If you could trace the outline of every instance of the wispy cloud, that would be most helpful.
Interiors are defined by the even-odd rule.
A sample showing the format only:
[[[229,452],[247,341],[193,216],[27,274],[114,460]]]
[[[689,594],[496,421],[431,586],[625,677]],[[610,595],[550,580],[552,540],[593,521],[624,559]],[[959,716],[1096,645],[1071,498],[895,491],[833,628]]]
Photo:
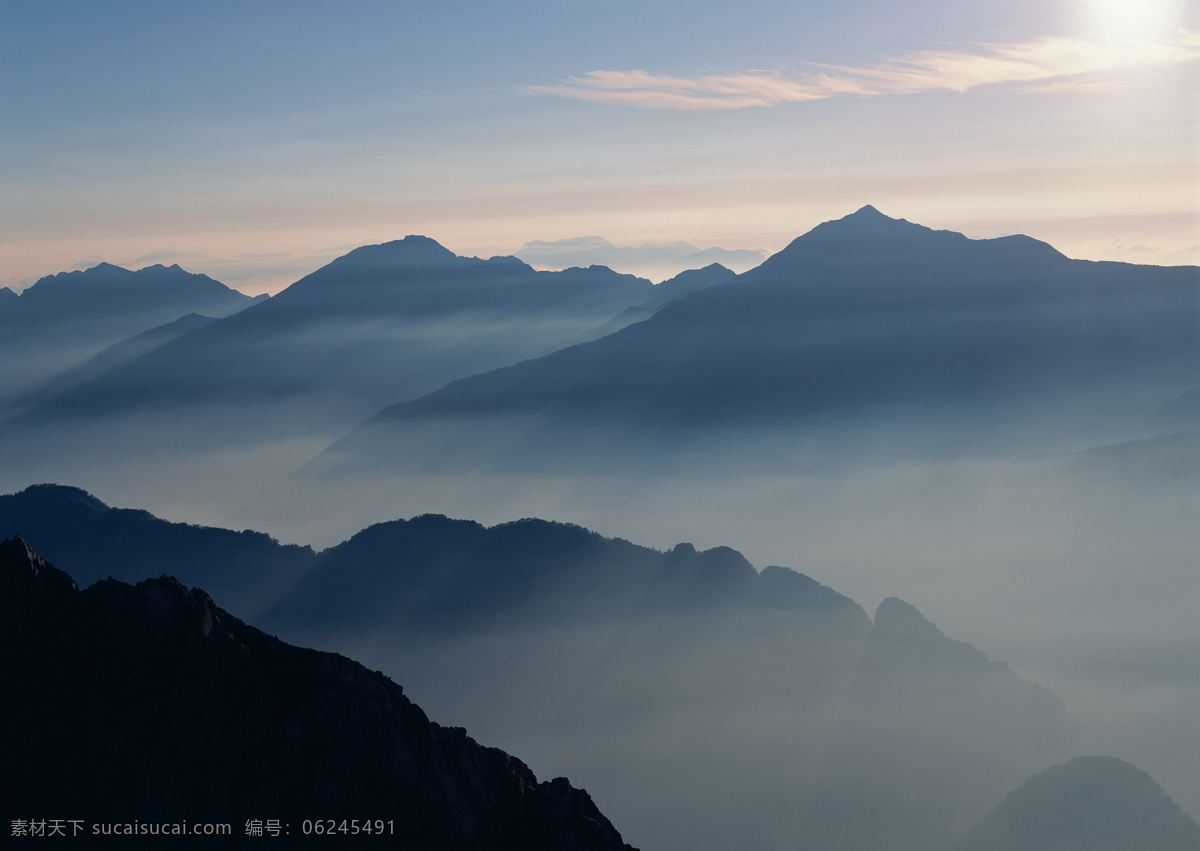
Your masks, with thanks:
[[[525,91],[591,101],[653,108],[698,110],[733,109],[809,101],[848,95],[862,97],[947,90],[961,92],[983,86],[1021,85],[1024,92],[1094,88],[1096,75],[1148,67],[1184,64],[1200,58],[1200,33],[1182,32],[1174,41],[1100,41],[1067,37],[1045,38],[1022,43],[977,45],[967,49],[924,50],[870,67],[860,68],[810,64],[812,71],[801,73],[753,70],[727,74],[686,77],[658,75],[642,71],[592,71],[551,86],[526,86]]]

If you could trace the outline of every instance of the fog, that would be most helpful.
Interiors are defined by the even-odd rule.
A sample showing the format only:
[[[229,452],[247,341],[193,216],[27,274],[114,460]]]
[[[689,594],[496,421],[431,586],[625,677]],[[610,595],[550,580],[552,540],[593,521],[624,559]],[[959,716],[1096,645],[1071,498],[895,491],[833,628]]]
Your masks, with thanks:
[[[1131,465],[1117,453],[1069,450],[1014,455],[1019,440],[966,442],[954,451],[932,451],[929,429],[896,419],[837,433],[758,430],[721,443],[711,436],[667,447],[645,434],[607,433],[598,425],[571,433],[588,449],[567,466],[541,438],[544,425],[517,419],[487,430],[496,446],[468,445],[442,422],[405,441],[406,466],[353,470],[325,458],[307,465],[327,438],[262,439],[233,446],[213,437],[238,415],[233,408],[169,431],[155,418],[97,426],[85,444],[69,444],[51,432],[28,432],[20,443],[46,442],[37,464],[7,443],[0,487],[11,492],[37,479],[82,485],[111,505],[148,508],[169,519],[267,531],[285,542],[331,547],[371,523],[432,512],[494,524],[526,517],[547,517],[664,550],[680,542],[737,548],[760,570],[771,563],[791,567],[854,599],[870,613],[888,596],[911,602],[943,632],[1011,665],[1022,679],[1049,687],[1079,724],[1079,737],[1009,766],[967,789],[945,832],[964,832],[1026,775],[1081,752],[1111,754],[1147,770],[1187,811],[1199,812],[1200,628],[1197,623],[1200,495],[1193,451],[1183,448],[1172,465]],[[841,648],[785,619],[668,616],[623,623],[537,625],[525,613],[508,627],[436,637],[380,627],[306,630],[277,624],[281,638],[344,653],[390,675],[439,723],[465,726],[477,740],[518,754],[541,777],[564,775],[588,790],[631,843],[649,848],[793,847],[796,835],[816,836],[805,801],[829,791],[830,754],[850,716],[843,700],[863,645],[851,641]],[[995,733],[967,729],[957,738],[927,724],[928,706],[901,711],[893,698],[885,715],[891,743],[900,741],[912,766],[932,758],[931,777],[909,781],[936,791],[939,777],[962,775],[962,766],[930,756],[934,744],[973,742],[956,753],[973,764],[994,762]],[[826,847],[905,847],[869,836],[830,838]],[[886,747],[859,754],[839,750],[832,766],[868,766]],[[529,441],[546,450],[528,472],[516,472]],[[950,699],[931,688],[934,703]]]
[[[455,473],[420,463],[420,457],[447,457],[418,442],[411,468],[399,476],[295,477],[236,516],[248,525],[317,544],[333,543],[367,522],[433,511],[493,524],[528,516],[549,517],[663,549],[685,540],[700,548],[730,545],[760,567],[776,563],[794,568],[855,599],[869,611],[892,594],[914,604],[946,633],[1011,664],[1023,678],[1050,687],[1082,726],[1080,752],[1117,755],[1148,771],[1186,810],[1200,812],[1199,743],[1193,733],[1200,719],[1199,531],[1200,501],[1194,446],[1181,450],[1171,473],[1114,463],[1110,453],[1065,450],[1021,456],[981,450],[931,458],[928,451],[833,453],[834,439],[822,444],[827,451],[805,465],[794,433],[760,433],[724,460],[705,442],[685,451],[651,453],[615,438],[585,440],[586,447],[623,446],[619,464],[606,451],[566,472],[513,473],[507,464],[473,468],[477,446],[465,446]],[[446,699],[462,659],[430,672],[431,687],[406,663],[390,659],[385,646],[367,641],[353,645],[403,681],[454,716],[472,705],[471,698]],[[483,708],[462,717],[470,729],[493,730],[518,753],[530,756],[563,748],[491,726]],[[489,663],[463,671],[466,684],[481,670],[509,670]],[[525,436],[533,425],[508,423],[509,436]],[[438,445],[463,445],[451,434],[437,432]],[[567,771],[567,765],[549,760],[547,770]],[[319,517],[302,530],[293,519]],[[764,720],[764,742],[775,737]]]

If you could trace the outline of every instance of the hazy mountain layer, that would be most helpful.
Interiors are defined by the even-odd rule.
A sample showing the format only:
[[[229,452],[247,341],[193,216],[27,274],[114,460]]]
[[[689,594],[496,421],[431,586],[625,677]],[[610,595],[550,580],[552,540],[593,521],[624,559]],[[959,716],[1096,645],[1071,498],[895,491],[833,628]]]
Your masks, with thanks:
[[[968,644],[948,638],[912,606],[892,597],[880,604],[842,716],[840,731],[827,757],[823,775],[807,808],[813,848],[894,851],[942,848],[965,831],[990,804],[1040,760],[1068,752],[1079,732],[1057,698],[1040,686],[1023,683],[1005,663],[993,661]]]
[[[1126,762],[1109,757],[1079,757],[1046,770],[1026,780],[1010,794],[960,842],[954,846],[955,851],[1147,851],[1197,851],[1200,847],[1200,826],[1174,803],[1147,773]]]
[[[198,588],[190,591],[168,576],[130,586],[110,578],[80,592],[68,575],[43,562],[20,538],[0,543],[0,649],[5,671],[23,684],[2,697],[5,721],[18,733],[4,753],[3,797],[15,816],[38,818],[53,813],[85,820],[88,844],[127,847],[129,838],[94,839],[95,824],[225,823],[232,826],[231,845],[245,841],[247,820],[279,819],[290,848],[359,848],[370,841],[416,849],[629,849],[589,797],[562,778],[539,784],[526,765],[498,749],[481,747],[462,730],[434,725],[394,682],[341,656],[286,645],[226,613]],[[305,819],[371,821],[373,835],[305,835]],[[138,837],[138,841],[168,844],[179,837]]]
[[[221,317],[237,312],[256,301],[206,276],[188,273],[176,266],[154,265],[135,272],[104,263],[85,271],[66,272],[43,278],[16,296],[0,299],[0,402],[7,403],[21,390],[29,391],[59,371],[73,367],[119,341],[193,313]]]
[[[432,515],[378,524],[321,553],[277,544],[261,535],[167,523],[144,512],[111,509],[77,489],[43,485],[0,499],[0,533],[27,529],[40,548],[79,560],[81,576],[171,571],[190,584],[221,583],[269,629],[296,643],[336,648],[396,677],[432,712],[530,759],[535,772],[577,776],[607,803],[632,841],[657,847],[724,848],[739,838],[757,848],[789,848],[802,841],[828,848],[913,848],[958,837],[1023,777],[1071,754],[1078,731],[1059,701],[968,645],[948,639],[909,605],[892,599],[880,607],[873,626],[857,603],[801,574],[778,566],[757,572],[739,553],[723,547],[700,551],[684,543],[664,553],[567,525],[528,520],[491,527]]]
[[[685,242],[663,243],[647,243],[637,247],[618,247],[596,235],[547,242],[539,240],[529,241],[514,255],[525,262],[538,267],[556,269],[601,265],[649,278],[657,281],[674,276],[682,271],[718,263],[742,273],[761,263],[767,253],[760,250],[730,250],[713,247],[701,249]]]
[[[255,405],[293,396],[338,403],[337,411],[313,412],[312,421],[335,419],[349,423],[394,399],[420,395],[456,377],[512,363],[582,339],[630,308],[657,307],[674,297],[732,275],[726,270],[703,279],[687,278],[655,288],[649,282],[600,267],[541,274],[514,258],[460,258],[428,238],[412,236],[388,244],[358,248],[301,280],[247,314],[187,336],[28,413],[25,421],[52,421],[59,417],[115,415],[127,410],[192,409],[208,405]]]
[[[144,510],[112,508],[79,488],[38,484],[15,494],[0,495],[0,539],[19,535],[53,563],[73,565],[72,572],[84,586],[107,577],[129,582],[167,571],[190,585],[207,587],[245,618],[258,615],[314,566],[316,555],[309,547],[281,544],[264,534],[165,521]]]
[[[432,240],[415,236],[383,245],[358,248],[245,313],[178,335],[179,327],[131,340],[27,399],[0,428],[0,486],[13,489],[34,481],[71,479],[99,489],[113,483],[162,485],[177,505],[206,506],[208,516],[235,508],[299,467],[345,431],[388,403],[428,392],[455,378],[515,362],[604,334],[645,318],[671,299],[731,277],[721,266],[697,270],[660,285],[598,267],[539,273],[514,258],[458,258]],[[27,353],[21,350],[5,362],[20,373]],[[158,504],[162,494],[136,493],[137,502]]]
[[[1047,437],[1070,441],[1071,430],[1129,426],[1130,406],[1164,400],[1190,386],[1200,370],[1197,300],[1200,273],[1194,268],[1160,268],[1069,260],[1044,243],[1020,236],[978,241],[889,218],[868,207],[844,219],[823,224],[732,283],[705,289],[614,335],[502,370],[461,380],[418,400],[386,409],[332,451],[330,458],[411,467],[404,459],[428,456],[430,427],[455,435],[442,441],[438,462],[456,463],[463,453],[475,463],[521,466],[549,455],[563,463],[590,457],[602,429],[671,443],[718,429],[829,428],[937,417],[932,439],[943,445],[966,442],[1003,433],[1012,421],[1048,423]],[[570,436],[580,429],[594,438],[583,445]]]
[[[52,411],[63,404],[65,396],[69,409],[71,394],[89,383],[99,381],[103,385],[103,378],[108,372],[136,359],[146,356],[165,344],[219,321],[215,318],[189,313],[171,322],[140,333],[109,346],[79,366],[63,372],[27,396],[17,399],[13,404],[14,415],[34,407],[40,407]]]

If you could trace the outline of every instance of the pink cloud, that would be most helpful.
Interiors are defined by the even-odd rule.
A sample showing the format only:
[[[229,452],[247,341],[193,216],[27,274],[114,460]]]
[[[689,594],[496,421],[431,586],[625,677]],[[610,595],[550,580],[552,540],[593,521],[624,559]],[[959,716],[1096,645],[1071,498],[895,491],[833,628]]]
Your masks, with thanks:
[[[1182,64],[1200,59],[1200,33],[1184,32],[1172,42],[1135,40],[1110,42],[1064,37],[1041,39],[1023,43],[978,45],[972,50],[927,50],[866,68],[814,66],[820,70],[791,75],[780,71],[744,71],[730,74],[687,77],[658,75],[643,71],[591,71],[554,86],[527,86],[524,91],[596,102],[681,110],[737,109],[808,101],[848,95],[862,97],[947,90],[962,92],[982,86],[1023,85],[1026,93],[1096,88],[1095,75],[1149,67]]]

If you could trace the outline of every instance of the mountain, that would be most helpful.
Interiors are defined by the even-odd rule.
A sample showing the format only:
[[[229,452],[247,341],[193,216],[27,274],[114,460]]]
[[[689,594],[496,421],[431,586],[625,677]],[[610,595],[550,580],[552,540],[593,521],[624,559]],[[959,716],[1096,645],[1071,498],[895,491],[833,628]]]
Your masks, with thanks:
[[[23,684],[0,697],[9,728],[20,732],[3,755],[3,796],[14,815],[39,817],[59,814],[79,819],[93,845],[126,847],[125,835],[104,839],[106,823],[128,832],[165,824],[226,824],[243,839],[250,819],[278,819],[293,848],[356,848],[364,843],[348,831],[369,822],[372,842],[380,839],[412,849],[629,849],[588,795],[561,778],[540,784],[525,764],[498,749],[481,747],[462,730],[434,725],[394,682],[344,657],[286,645],[222,611],[201,589],[188,590],[170,576],[131,585],[106,579],[81,592],[69,576],[43,561],[19,538],[0,543],[0,649],[5,671]],[[314,818],[331,827],[327,834],[309,835]]]
[[[1064,467],[1085,481],[1115,483],[1137,481],[1151,482],[1161,487],[1173,482],[1187,494],[1194,493],[1194,484],[1200,475],[1200,430],[1173,432],[1140,439],[1100,445],[1073,453],[1064,460]]]
[[[14,410],[21,411],[34,406],[55,406],[63,396],[100,378],[110,371],[137,358],[145,356],[167,343],[219,321],[215,318],[189,313],[171,322],[140,333],[109,346],[79,366],[61,373],[28,396],[16,400],[13,406]]]
[[[618,247],[598,236],[586,236],[548,242],[539,240],[527,242],[514,256],[534,266],[556,269],[600,265],[656,280],[663,280],[686,270],[694,269],[711,264],[722,264],[738,271],[745,271],[761,263],[765,256],[762,250],[730,250],[713,247],[702,249],[685,242],[657,243],[646,243],[636,247]]]
[[[220,316],[227,315],[263,298],[251,298],[205,275],[186,272],[177,265],[166,267],[158,263],[134,272],[105,262],[86,270],[60,273],[42,278],[19,294],[18,298],[3,300],[4,309],[24,321],[41,322],[63,321],[77,318],[91,320],[104,327],[131,327],[145,322],[144,316],[157,315],[163,317],[159,324],[189,312],[200,312]],[[29,329],[18,329],[29,335]]]
[[[893,597],[880,603],[840,721],[840,727],[807,810],[815,848],[865,851],[940,848],[962,834],[999,795],[1048,759],[1069,755],[1080,730],[1059,700],[1045,688],[1022,681],[1006,664],[991,660],[971,645],[948,638],[913,606]]]
[[[373,525],[340,544],[317,553],[307,546],[284,545],[264,534],[165,521],[143,510],[112,508],[79,488],[45,484],[0,496],[0,537],[20,536],[59,563],[71,563],[85,585],[107,577],[128,581],[166,567],[187,583],[213,588],[238,609],[280,630],[337,630],[371,628],[397,622],[413,633],[473,631],[495,624],[583,621],[733,607],[759,611],[826,612],[865,628],[868,617],[855,602],[805,576],[783,567],[769,567],[760,574],[738,552],[723,546],[699,553],[688,543],[664,553],[571,525],[530,519],[490,527],[431,514]]]
[[[699,291],[731,280],[736,276],[732,269],[718,263],[713,263],[700,267],[690,268],[656,285],[651,298],[643,307],[656,311],[670,302]]]
[[[750,611],[788,610],[796,615],[823,613],[865,627],[867,616],[855,602],[805,576],[783,567],[769,567],[760,574],[737,552],[723,546],[699,553],[688,543],[663,552],[600,535],[574,525],[527,519],[486,528],[476,522],[426,515],[374,525],[318,555],[316,566],[264,617],[280,629],[330,630],[391,628],[422,635],[472,633],[519,623],[524,627],[645,619],[664,613],[742,609]]]
[[[1145,851],[1197,851],[1200,847],[1200,827],[1156,784],[1149,774],[1122,760],[1100,756],[1079,757],[1030,777],[1014,790],[954,847],[955,851]]]
[[[388,243],[356,249],[252,308],[184,334],[161,332],[128,343],[36,394],[0,416],[0,488],[11,490],[35,481],[82,480],[94,489],[123,488],[130,503],[195,507],[201,501],[206,515],[220,519],[283,478],[366,417],[395,400],[431,391],[455,378],[537,356],[642,319],[672,297],[725,278],[729,273],[717,266],[657,287],[647,281],[599,267],[539,273],[514,258],[477,259],[457,256],[429,238],[412,236]],[[21,373],[24,354],[17,352],[6,364]],[[153,471],[145,476],[130,475],[133,469]]]
[[[599,340],[496,371],[460,380],[424,397],[382,410],[330,453],[348,465],[385,458],[402,468],[424,430],[456,435],[441,451],[496,464],[489,433],[507,428],[529,435],[525,445],[506,447],[505,460],[525,464],[531,456],[576,458],[579,446],[564,437],[582,428],[671,440],[734,429],[819,428],[886,421],[898,417],[934,422],[938,447],[974,440],[979,433],[1020,433],[1019,424],[1046,423],[1040,444],[1128,426],[1134,404],[1169,398],[1191,384],[1200,367],[1197,303],[1200,270],[1070,260],[1045,244],[1021,235],[980,241],[886,217],[869,206],[843,219],[822,224],[753,270],[671,303],[649,319]]]
[[[311,409],[304,421],[317,428],[331,420],[347,427],[392,400],[426,393],[455,378],[546,353],[561,345],[600,335],[618,315],[632,308],[653,310],[672,298],[732,275],[718,266],[657,288],[644,280],[598,267],[539,273],[513,257],[484,260],[456,256],[430,238],[411,235],[402,240],[356,249],[299,281],[255,309],[162,345],[26,413],[19,422],[33,426],[85,417],[118,416],[130,411],[188,411],[217,406],[238,406],[244,413],[291,402]],[[278,422],[256,422],[255,427],[300,428],[292,406]]]
[[[134,272],[103,262],[85,271],[66,272],[42,278],[14,298],[0,299],[0,325],[4,330],[0,345],[0,398],[10,397],[22,388],[31,389],[57,372],[76,365],[121,340],[173,321],[191,313],[220,317],[229,316],[257,301],[204,275],[189,273],[176,266],[154,265]]]
[[[73,572],[85,586],[107,577],[132,582],[167,569],[192,585],[205,585],[243,615],[254,615],[273,603],[291,584],[314,566],[316,555],[309,547],[281,544],[263,533],[167,522],[143,510],[112,508],[81,489],[48,484],[31,486],[16,494],[0,495],[0,538],[20,536],[54,563],[73,565]]]
[[[758,571],[736,550],[678,545],[665,552],[602,536],[578,526],[531,519],[491,526],[433,515],[376,524],[322,552],[279,544],[264,535],[168,523],[138,510],[112,509],[78,489],[43,485],[0,498],[0,536],[18,533],[104,587],[126,587],[114,580],[168,570],[190,585],[220,584],[267,629],[296,644],[331,648],[399,677],[426,708],[525,758],[541,773],[581,776],[634,842],[657,847],[723,848],[740,837],[753,847],[874,847],[886,835],[897,849],[961,835],[1007,790],[1051,758],[1066,758],[1077,733],[1058,700],[967,644],[947,638],[910,605],[889,598],[871,620],[856,602],[802,573],[774,565]]]
[[[1170,400],[1149,414],[1152,419],[1166,428],[1200,430],[1200,385],[1190,389]]]

